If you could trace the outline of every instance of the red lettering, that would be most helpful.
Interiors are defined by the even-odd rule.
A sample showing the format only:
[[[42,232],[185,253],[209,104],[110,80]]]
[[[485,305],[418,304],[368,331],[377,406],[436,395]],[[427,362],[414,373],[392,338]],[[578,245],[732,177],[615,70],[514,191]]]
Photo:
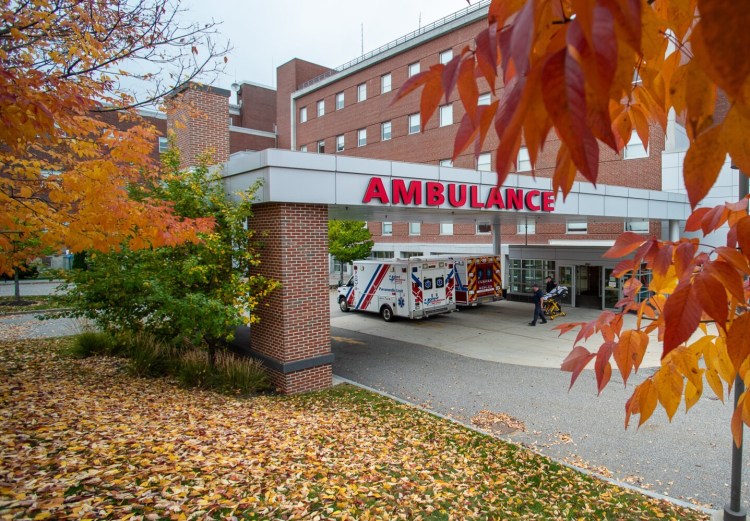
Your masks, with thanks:
[[[554,192],[544,192],[542,195],[542,211],[546,212],[550,212],[554,211]]]
[[[421,181],[410,181],[408,191],[403,180],[397,179],[392,180],[393,204],[413,204],[418,205],[422,204]]]
[[[466,189],[466,185],[457,185],[452,183],[448,185],[448,201],[451,206],[456,207],[460,207],[465,205],[467,198]],[[457,198],[456,194],[456,190],[457,186],[459,193]]]
[[[363,203],[369,203],[373,199],[378,199],[382,204],[389,204],[389,199],[381,178],[376,177],[372,177],[369,182],[366,192],[363,199]]]
[[[445,203],[444,188],[442,184],[438,182],[426,182],[426,204],[430,206],[439,206]]]
[[[502,196],[500,190],[496,187],[491,187],[486,203],[486,208],[491,208],[495,206],[499,209],[504,209],[505,207]]]
[[[540,205],[534,204],[533,199],[535,197],[540,196],[541,192],[537,190],[531,190],[526,194],[525,199],[526,208],[531,211],[540,211]]]
[[[523,190],[519,189],[512,189],[508,188],[510,189],[506,189],[506,206],[508,210],[514,209],[519,210],[523,210]]]
[[[470,206],[473,208],[484,208],[484,204],[479,199],[479,186],[470,186]]]

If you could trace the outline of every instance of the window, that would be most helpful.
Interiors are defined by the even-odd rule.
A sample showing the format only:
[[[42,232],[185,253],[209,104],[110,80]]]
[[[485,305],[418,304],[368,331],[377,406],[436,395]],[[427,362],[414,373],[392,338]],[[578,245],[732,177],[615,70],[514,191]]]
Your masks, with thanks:
[[[300,118],[300,123],[303,123],[307,121],[307,107],[302,107],[300,110],[300,115],[299,120]]]
[[[357,131],[358,139],[357,143],[358,147],[362,147],[366,145],[367,139],[367,130],[365,129],[360,129]]]
[[[452,49],[448,49],[443,51],[439,53],[439,59],[440,63],[445,65],[446,64],[451,61],[453,57],[453,53]]]
[[[413,114],[408,116],[408,134],[414,134],[419,133],[420,129],[420,118],[419,114]]]
[[[531,171],[531,165],[529,153],[527,147],[520,147],[517,160],[517,171]]]
[[[566,232],[574,234],[587,233],[587,221],[568,221],[566,224]]]
[[[488,234],[492,232],[492,225],[489,223],[484,222],[486,223],[477,223],[476,228],[476,233],[479,234]]]
[[[443,235],[453,235],[453,223],[440,223],[440,234]]]
[[[308,149],[307,145],[304,145],[300,147],[300,151],[303,152],[307,152],[308,150]]]
[[[625,231],[628,231],[636,233],[649,233],[649,221],[645,220],[632,220],[630,221],[626,221],[625,226]]]
[[[343,151],[344,149],[345,142],[344,135],[340,135],[336,137],[336,151],[339,152]]]
[[[158,140],[158,149],[159,153],[166,153],[169,148],[169,143],[168,138],[164,137],[159,137]]]
[[[530,293],[532,284],[537,283],[542,283],[547,275],[554,275],[556,266],[555,261],[528,259],[511,259],[508,264],[508,288],[510,293]]]
[[[401,253],[401,257],[404,258],[418,257],[422,257],[424,253],[421,251],[402,251]]]
[[[386,122],[381,123],[381,141],[386,141],[391,139],[391,132],[392,124],[391,120]]]
[[[391,91],[392,85],[392,81],[391,74],[389,73],[382,76],[381,77],[381,93],[384,94]]]
[[[335,101],[335,110],[340,110],[344,108],[344,92],[340,92],[336,94]]]
[[[647,150],[644,146],[642,141],[638,135],[636,131],[632,131],[631,138],[628,143],[623,150],[623,155],[624,159],[642,158],[650,156]]]
[[[410,222],[409,225],[409,235],[420,235],[421,231],[421,223],[419,222]]]
[[[486,105],[490,105],[491,101],[491,97],[490,93],[483,93],[485,94],[481,94],[478,98],[478,104],[479,106]]]
[[[318,141],[317,146],[317,152],[320,153],[325,153],[325,141],[321,140],[322,141]]]
[[[394,258],[394,252],[392,251],[372,251],[370,255],[371,260],[372,259],[390,259]]]
[[[408,65],[408,77],[412,77],[420,72],[420,65],[419,61],[414,63]]]
[[[367,87],[366,83],[362,83],[357,86],[357,100],[358,102],[362,102],[366,100],[367,96]]]
[[[392,222],[383,222],[382,225],[382,235],[384,236],[388,236],[392,235]]]
[[[324,115],[325,113],[325,104],[324,100],[319,100],[317,103],[317,116],[320,117]]]
[[[519,222],[517,225],[517,233],[520,235],[531,235],[535,234],[535,220],[530,222]]]
[[[453,167],[453,160],[451,159],[442,159],[444,160],[440,160],[440,166],[445,167]]]
[[[491,153],[483,153],[478,156],[477,161],[477,170],[482,171],[491,171]]]
[[[447,104],[449,105],[444,105],[440,107],[440,127],[451,125],[453,124],[453,109],[452,104]]]

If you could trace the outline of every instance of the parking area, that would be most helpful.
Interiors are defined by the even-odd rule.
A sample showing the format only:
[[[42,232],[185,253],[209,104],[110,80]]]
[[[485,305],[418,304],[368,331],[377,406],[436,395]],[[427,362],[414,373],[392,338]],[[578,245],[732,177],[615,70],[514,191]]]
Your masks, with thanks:
[[[386,324],[377,314],[348,311],[343,313],[338,307],[336,290],[331,290],[331,326],[399,341],[414,343],[481,360],[534,367],[558,368],[572,348],[576,333],[572,332],[561,336],[554,326],[563,322],[586,322],[599,316],[599,310],[564,307],[567,316],[532,327],[528,325],[533,313],[532,303],[503,301],[466,308],[459,308],[457,312],[439,315],[420,320],[397,320]],[[642,363],[642,367],[659,367],[660,349],[651,349]],[[593,352],[602,343],[601,336],[593,336],[584,346]],[[635,316],[628,316],[625,326],[635,327]],[[652,342],[656,342],[656,334],[652,334]]]

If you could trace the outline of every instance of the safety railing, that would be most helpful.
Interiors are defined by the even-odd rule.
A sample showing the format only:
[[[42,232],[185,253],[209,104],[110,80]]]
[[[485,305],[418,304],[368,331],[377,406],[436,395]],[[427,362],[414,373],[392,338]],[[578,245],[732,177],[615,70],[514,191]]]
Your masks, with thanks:
[[[301,84],[298,89],[304,89],[329,77],[365,61],[376,55],[380,54],[441,26],[488,6],[491,0],[481,0],[476,3],[436,21],[423,26],[418,29],[399,38],[383,45],[344,64],[329,70],[324,73]]]

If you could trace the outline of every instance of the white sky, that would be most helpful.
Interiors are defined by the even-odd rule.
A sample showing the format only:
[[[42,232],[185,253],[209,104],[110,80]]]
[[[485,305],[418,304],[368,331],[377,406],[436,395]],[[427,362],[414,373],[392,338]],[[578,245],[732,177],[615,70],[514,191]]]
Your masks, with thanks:
[[[245,80],[275,87],[275,68],[295,57],[329,67],[336,67],[361,55],[362,29],[365,53],[419,28],[420,24],[425,25],[469,6],[466,0],[183,0],[183,7],[188,10],[184,15],[185,21],[206,22],[212,20],[223,22],[217,30],[229,40],[233,48],[229,56],[225,76],[213,84],[228,89],[235,80]],[[471,0],[472,5],[479,0]]]

